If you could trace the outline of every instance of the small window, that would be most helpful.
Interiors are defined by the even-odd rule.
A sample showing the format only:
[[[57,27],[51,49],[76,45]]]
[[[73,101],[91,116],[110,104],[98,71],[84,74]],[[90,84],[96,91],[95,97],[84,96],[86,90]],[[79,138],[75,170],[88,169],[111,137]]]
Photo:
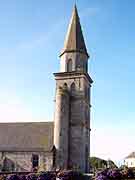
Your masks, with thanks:
[[[77,59],[76,62],[76,70],[79,71],[81,70],[81,64],[80,59]]]
[[[86,162],[85,167],[85,172],[88,172],[88,160],[89,156],[88,147],[86,145],[85,150],[85,164]]]
[[[75,85],[74,81],[71,85],[71,93],[74,94],[75,90]]]
[[[68,88],[67,83],[64,83],[63,88],[66,89]]]
[[[10,172],[15,170],[15,165],[13,161],[12,160],[5,157],[4,162],[3,160],[2,171]]]
[[[32,167],[34,168],[39,166],[39,156],[37,154],[33,154],[32,157]]]
[[[57,166],[56,165],[56,148],[54,146],[53,151],[53,167]]]
[[[69,59],[67,63],[67,72],[71,72],[72,70],[72,59]]]

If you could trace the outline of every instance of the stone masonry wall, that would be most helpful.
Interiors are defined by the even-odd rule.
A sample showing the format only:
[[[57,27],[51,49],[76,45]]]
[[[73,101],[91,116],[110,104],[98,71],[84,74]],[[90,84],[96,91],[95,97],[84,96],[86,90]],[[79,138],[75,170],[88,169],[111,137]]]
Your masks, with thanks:
[[[5,157],[14,163],[15,169],[14,167],[14,171],[31,171],[32,169],[32,161],[31,163],[32,154],[38,154],[39,156],[39,168],[42,170],[51,170],[52,168],[52,153],[38,152],[0,152],[0,159],[2,163],[2,159],[6,158]]]
[[[57,76],[56,79],[56,89],[61,86],[62,87],[66,82],[70,96],[70,101],[69,106],[70,104],[69,117],[69,146],[67,150],[64,152],[68,151],[69,155],[69,159],[68,163],[69,167],[73,168],[77,168],[84,172],[87,172],[88,168],[87,161],[89,154],[90,138],[89,131],[86,127],[86,123],[88,127],[90,130],[90,115],[89,117],[90,111],[90,106],[89,101],[90,103],[89,96],[89,82],[86,77],[86,76],[82,74],[77,76],[75,74],[61,77]],[[74,83],[75,87],[74,93],[73,93],[71,88],[73,83]],[[67,121],[67,118],[63,116],[62,121]]]

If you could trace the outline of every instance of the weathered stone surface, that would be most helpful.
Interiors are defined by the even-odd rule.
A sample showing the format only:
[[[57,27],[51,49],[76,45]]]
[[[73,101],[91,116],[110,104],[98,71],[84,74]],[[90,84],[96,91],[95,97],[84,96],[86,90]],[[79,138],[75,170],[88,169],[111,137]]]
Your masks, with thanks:
[[[68,136],[69,122],[68,124],[69,118],[69,95],[66,84],[61,87],[58,87],[56,93],[56,97],[55,114],[54,131],[54,143],[56,150],[57,154],[56,155],[56,160],[57,168],[67,168],[68,160],[68,145],[69,147],[68,140]]]
[[[2,161],[3,160],[6,158],[13,162],[14,166],[14,169],[12,169],[9,171],[31,171],[32,169],[32,163],[31,158],[32,160],[32,155],[35,154],[39,155],[39,168],[43,170],[51,170],[52,168],[52,162],[53,156],[52,158],[53,154],[52,153],[38,152],[2,152],[1,154],[0,152],[1,159],[1,163],[3,166]],[[8,163],[7,166],[9,165],[10,166]],[[8,168],[10,169],[10,167]]]
[[[63,132],[63,137],[65,137],[63,143],[59,141],[55,142],[54,144],[58,147],[62,145],[62,149],[63,149],[67,158],[68,154],[68,161],[67,166],[70,168],[75,168],[79,169],[84,172],[87,172],[89,168],[88,165],[88,160],[90,148],[90,136],[89,132],[90,128],[90,89],[92,81],[90,77],[87,72],[88,70],[87,65],[88,67],[88,57],[83,39],[82,37],[78,37],[79,34],[75,35],[75,28],[80,28],[80,26],[76,26],[75,22],[72,23],[78,19],[72,18],[69,30],[66,41],[65,49],[61,55],[60,66],[60,73],[55,73],[56,87],[56,102],[55,117],[54,121],[57,126],[57,132],[55,127],[55,131],[54,140],[57,136],[57,139],[59,140],[60,128],[63,129],[64,125],[61,122],[65,122],[66,125]],[[58,89],[63,86],[66,82],[69,98],[65,100],[64,96],[58,96]],[[58,150],[56,147],[57,153],[61,156],[57,156],[58,160],[56,166],[57,167],[61,166],[61,157],[63,157],[63,152]],[[67,109],[63,116],[63,113],[61,110],[62,105],[64,107],[62,103],[63,101],[67,105]],[[80,48],[83,43],[83,52],[77,49]],[[74,15],[78,16],[75,11]],[[79,35],[82,36],[81,30]],[[76,48],[72,51],[71,50],[72,48]],[[77,29],[76,33],[80,31]],[[77,39],[75,38],[79,38],[79,42]],[[81,44],[75,44],[76,42]],[[68,136],[66,135],[68,131]],[[67,146],[68,143],[68,148]]]

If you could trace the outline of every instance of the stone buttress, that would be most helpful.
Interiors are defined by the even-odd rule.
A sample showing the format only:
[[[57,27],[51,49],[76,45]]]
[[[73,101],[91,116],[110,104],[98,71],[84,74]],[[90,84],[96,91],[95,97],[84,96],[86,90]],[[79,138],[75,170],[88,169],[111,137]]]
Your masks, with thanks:
[[[59,87],[58,85],[56,92],[56,98],[55,115],[54,133],[54,144],[57,151],[56,152],[56,164],[58,165],[57,168],[63,168],[67,169],[68,159],[68,150],[67,152],[68,146],[68,139],[69,121],[69,94],[66,86],[64,85],[63,87]]]

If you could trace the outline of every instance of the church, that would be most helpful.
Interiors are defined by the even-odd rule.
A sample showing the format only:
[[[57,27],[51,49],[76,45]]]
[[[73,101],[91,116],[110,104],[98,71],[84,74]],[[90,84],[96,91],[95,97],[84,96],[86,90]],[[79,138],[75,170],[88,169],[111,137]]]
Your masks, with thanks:
[[[40,170],[67,169],[77,169],[83,172],[89,172],[89,164],[88,159],[90,155],[90,111],[91,107],[90,100],[90,95],[91,85],[93,81],[88,73],[88,61],[89,55],[87,51],[76,6],[74,6],[63,48],[60,54],[60,70],[58,73],[54,73],[56,83],[55,102],[54,122],[45,122],[11,123],[0,123],[0,171],[14,171],[12,172],[30,171],[34,168],[38,168]]]

